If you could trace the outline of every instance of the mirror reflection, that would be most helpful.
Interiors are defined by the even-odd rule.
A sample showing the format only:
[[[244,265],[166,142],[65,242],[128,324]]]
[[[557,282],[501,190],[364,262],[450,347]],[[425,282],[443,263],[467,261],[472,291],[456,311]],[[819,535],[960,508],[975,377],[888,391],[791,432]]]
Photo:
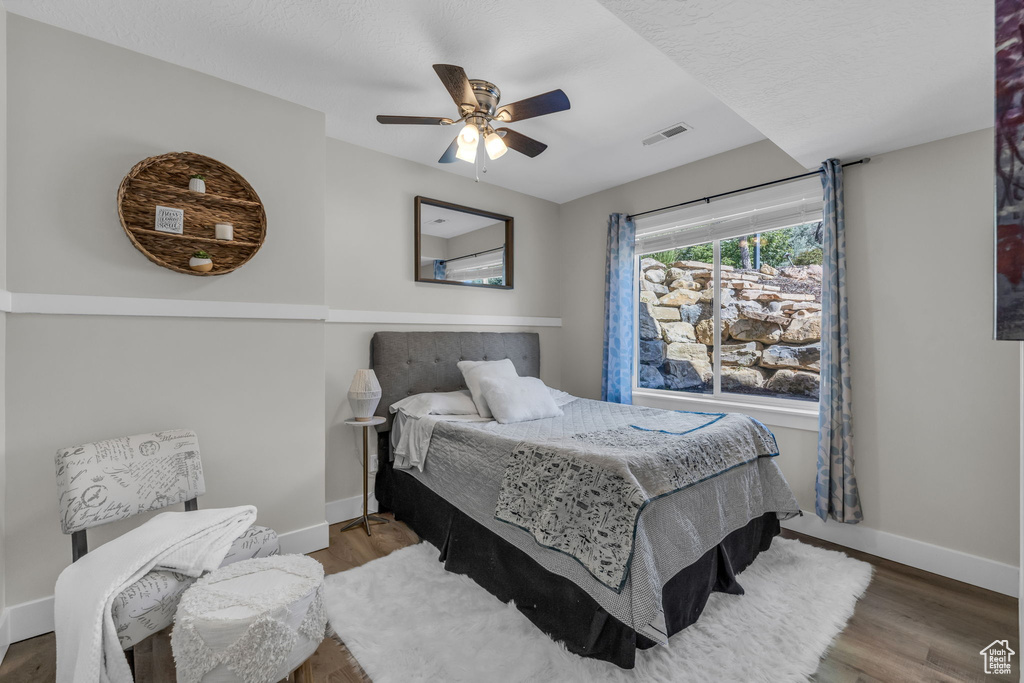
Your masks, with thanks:
[[[448,284],[512,288],[511,262],[512,218],[507,216],[422,197],[416,197],[416,211],[417,281],[442,282]]]

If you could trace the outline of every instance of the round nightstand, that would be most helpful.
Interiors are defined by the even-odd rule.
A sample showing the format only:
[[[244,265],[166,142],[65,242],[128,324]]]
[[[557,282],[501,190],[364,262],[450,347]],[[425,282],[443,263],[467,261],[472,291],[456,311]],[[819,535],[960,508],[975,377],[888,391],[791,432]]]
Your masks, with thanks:
[[[363,524],[368,536],[371,535],[370,528],[370,521],[387,523],[387,520],[377,516],[368,514],[368,436],[370,428],[386,422],[386,418],[375,416],[369,420],[363,421],[353,419],[345,420],[345,424],[363,428],[363,511],[361,517],[355,518],[340,530],[345,531]]]

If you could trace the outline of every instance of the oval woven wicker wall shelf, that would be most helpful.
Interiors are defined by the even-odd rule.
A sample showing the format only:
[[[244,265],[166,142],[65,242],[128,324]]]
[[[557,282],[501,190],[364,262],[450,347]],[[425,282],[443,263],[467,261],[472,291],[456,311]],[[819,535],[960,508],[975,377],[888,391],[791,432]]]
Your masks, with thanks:
[[[189,152],[180,152],[150,157],[136,164],[124,178],[117,193],[118,211],[122,226],[132,243],[152,262],[180,273],[199,276],[221,275],[235,270],[251,259],[263,244],[266,233],[266,214],[258,195],[244,178],[225,164],[205,156]],[[183,235],[154,230],[157,205],[184,210]],[[205,250],[213,261],[213,270],[204,273],[190,269],[189,262],[193,252]],[[215,223],[232,223],[234,240],[215,239]],[[192,174],[205,175],[206,193],[189,191],[189,179]]]

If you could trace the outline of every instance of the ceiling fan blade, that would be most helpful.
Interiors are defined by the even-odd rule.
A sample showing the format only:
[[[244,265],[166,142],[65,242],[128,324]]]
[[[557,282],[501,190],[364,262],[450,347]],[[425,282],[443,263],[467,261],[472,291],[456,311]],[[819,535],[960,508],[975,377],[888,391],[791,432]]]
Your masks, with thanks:
[[[570,109],[570,103],[567,96],[560,88],[546,93],[512,103],[500,107],[496,115],[497,119],[506,122],[518,121]]]
[[[456,104],[462,109],[467,108],[471,111],[477,109],[477,101],[465,72],[461,66],[443,64],[434,64],[433,68]]]
[[[456,155],[458,148],[458,136],[455,138],[441,157],[438,163],[454,163],[457,159]]]
[[[382,124],[399,124],[422,125],[449,125],[453,123],[453,120],[449,118],[437,117],[407,116],[397,116],[377,115],[376,120]]]
[[[547,145],[527,136],[521,134],[508,128],[498,128],[496,132],[500,133],[504,133],[503,140],[508,147],[532,158],[537,156],[546,150]]]

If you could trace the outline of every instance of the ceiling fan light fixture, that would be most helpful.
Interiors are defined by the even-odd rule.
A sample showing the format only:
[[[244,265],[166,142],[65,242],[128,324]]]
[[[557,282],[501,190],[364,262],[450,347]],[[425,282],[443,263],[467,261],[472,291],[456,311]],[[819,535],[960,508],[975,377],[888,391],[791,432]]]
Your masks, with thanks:
[[[459,134],[459,147],[471,146],[475,149],[480,137],[480,133],[475,123],[470,122],[466,124]]]
[[[459,118],[377,115],[377,121],[382,124],[421,125],[453,125],[464,122],[464,126],[439,159],[437,163],[446,164],[459,160],[475,163],[479,162],[481,138],[489,158],[495,160],[504,155],[509,148],[532,158],[543,152],[548,146],[507,127],[491,128],[491,122],[510,123],[567,110],[571,107],[568,98],[562,90],[558,89],[504,105],[500,105],[501,91],[492,83],[479,79],[469,79],[461,66],[435,63],[432,67],[459,110]]]
[[[456,153],[456,158],[470,163],[475,163],[477,155],[478,141],[476,138],[472,142],[464,145],[460,134],[460,136]]]
[[[499,135],[492,130],[485,136],[484,143],[489,158],[493,161],[499,158],[507,152],[508,147]]]

